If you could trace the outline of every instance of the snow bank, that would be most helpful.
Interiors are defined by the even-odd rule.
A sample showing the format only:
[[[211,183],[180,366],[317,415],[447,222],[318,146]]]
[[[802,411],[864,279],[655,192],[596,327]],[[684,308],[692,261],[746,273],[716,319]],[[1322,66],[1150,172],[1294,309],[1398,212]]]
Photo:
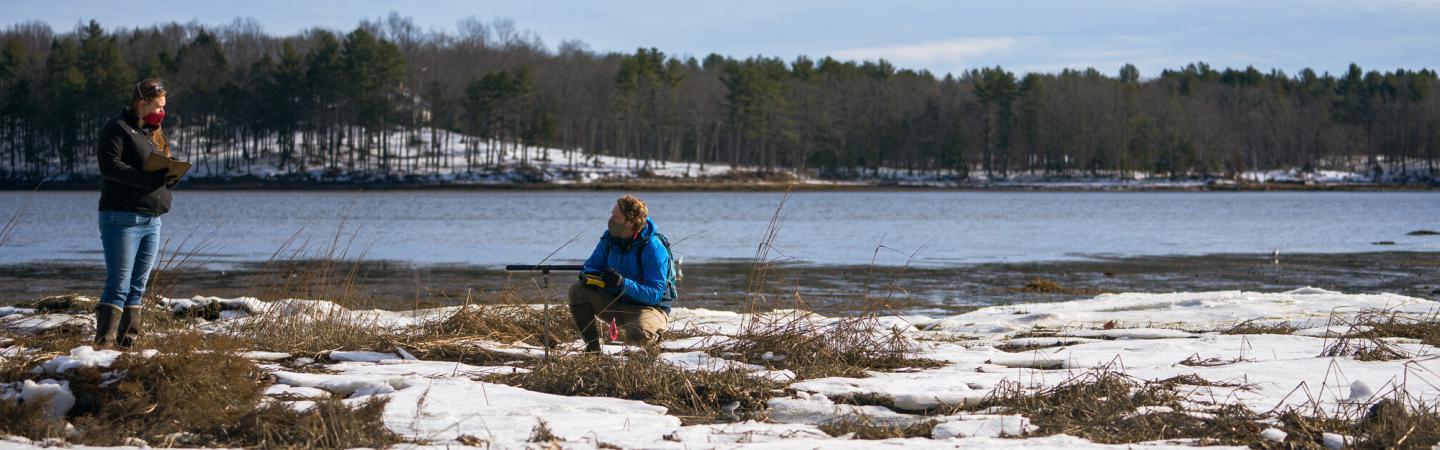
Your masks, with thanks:
[[[854,420],[862,416],[872,424],[905,426],[920,420],[920,416],[898,413],[888,408],[871,405],[854,405],[835,402],[825,395],[821,394],[811,395],[801,391],[796,397],[774,398],[768,401],[770,420],[782,423],[818,425],[847,420]]]
[[[1357,361],[1352,358],[1319,356],[1348,327],[1326,327],[1332,315],[1383,309],[1415,315],[1436,312],[1437,302],[1389,294],[1349,295],[1310,287],[1279,293],[1223,292],[1106,295],[1067,302],[997,306],[948,317],[886,317],[876,323],[905,330],[925,357],[945,363],[940,367],[871,373],[865,378],[834,377],[795,381],[784,377],[789,395],[768,399],[768,422],[684,426],[662,407],[624,399],[557,396],[478,380],[488,374],[522,372],[524,368],[416,360],[406,352],[334,351],[322,366],[327,373],[301,373],[272,362],[261,365],[278,380],[265,394],[298,409],[313,404],[309,399],[341,394],[356,403],[378,395],[389,399],[382,420],[394,431],[424,444],[406,446],[457,446],[462,436],[480,438],[496,448],[521,448],[541,422],[568,447],[676,448],[1065,448],[1191,448],[1180,443],[1107,446],[1068,436],[1009,438],[1034,429],[1025,416],[979,414],[927,417],[915,413],[976,404],[1000,386],[1036,391],[1064,383],[1093,371],[1114,371],[1144,381],[1194,375],[1214,385],[1184,387],[1181,393],[1194,402],[1234,402],[1258,411],[1304,405],[1335,412],[1399,392],[1430,402],[1440,398],[1440,349],[1399,339],[1390,343],[1416,357],[1394,361]],[[732,312],[677,308],[672,316],[672,329],[703,330],[700,336],[666,342],[660,360],[687,371],[743,370],[755,376],[776,376],[761,366],[709,355],[703,350],[729,340],[752,318]],[[291,300],[253,306],[257,314],[289,314],[302,320],[340,316],[388,327],[414,326],[454,312],[454,307],[411,312],[351,311],[326,302]],[[850,441],[824,435],[816,425],[861,417],[878,424],[908,425],[918,420],[938,420],[931,438]],[[107,367],[120,353],[79,347],[42,364],[42,373],[58,374],[84,367]],[[63,380],[5,384],[0,398],[50,394],[61,416],[74,400]],[[1214,332],[1250,319],[1288,323],[1303,330],[1292,334],[1224,335]],[[477,340],[467,344],[516,354],[540,355],[544,349]],[[290,360],[291,354],[252,351],[245,356],[264,361]],[[45,316],[13,309],[0,320],[38,319]],[[1010,338],[1040,326],[1055,336]],[[237,307],[238,315],[219,322],[255,320]],[[248,300],[195,298],[240,305]],[[848,405],[844,398],[870,400],[867,405]],[[1262,439],[1284,439],[1273,430],[1265,431]],[[1346,437],[1337,435],[1326,442],[1344,446]],[[605,346],[606,353],[625,351],[625,347]],[[818,323],[835,319],[809,316]]]
[[[71,350],[68,356],[59,356],[45,362],[41,365],[47,373],[62,374],[69,370],[80,368],[103,367],[109,367],[121,355],[121,351],[111,350],[96,350],[90,346],[80,346]]]
[[[76,403],[76,399],[69,386],[69,381],[63,380],[44,379],[38,382],[28,380],[0,385],[0,402],[13,402],[18,401],[27,404],[43,404],[42,409],[51,420],[62,420],[65,415]]]
[[[1368,309],[1384,309],[1404,313],[1425,313],[1437,311],[1437,304],[1428,300],[1391,294],[1345,294],[1313,288],[1307,288],[1279,293],[1265,293],[1233,291],[1161,294],[1126,293],[1101,295],[1091,299],[1039,304],[1020,304],[990,307],[940,320],[927,326],[927,331],[974,337],[989,337],[1029,330],[1035,327],[1060,328],[1099,328],[1112,320],[1121,331],[1087,331],[1076,337],[1128,335],[1135,337],[1184,337],[1176,333],[1172,335],[1150,331],[1144,336],[1134,335],[1140,331],[1124,331],[1125,328],[1166,328],[1186,330],[1210,330],[1229,327],[1246,320],[1257,319],[1289,322],[1302,328],[1324,324],[1333,312],[1352,313]]]
[[[666,408],[635,401],[607,398],[561,396],[535,392],[509,386],[454,378],[448,379],[417,379],[392,394],[384,412],[384,421],[389,428],[409,438],[434,443],[456,442],[463,435],[476,436],[499,448],[523,447],[535,428],[543,422],[555,436],[568,442],[604,443],[625,448],[647,447],[651,443],[663,441],[663,437],[681,426],[678,418],[666,415]]]
[[[1017,415],[975,415],[956,418],[936,425],[932,432],[932,438],[937,439],[965,438],[974,437],[1019,437],[1025,433],[1036,429],[1027,418]]]
[[[87,315],[61,314],[34,314],[35,311],[23,308],[11,308],[8,315],[0,316],[0,332],[4,332],[21,335],[35,335],[53,329],[65,327],[94,330],[93,319]]]

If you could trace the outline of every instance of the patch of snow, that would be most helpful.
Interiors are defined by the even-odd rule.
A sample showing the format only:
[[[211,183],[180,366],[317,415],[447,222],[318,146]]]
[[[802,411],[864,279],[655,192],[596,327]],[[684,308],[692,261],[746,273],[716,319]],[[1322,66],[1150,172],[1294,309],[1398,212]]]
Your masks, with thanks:
[[[978,437],[1018,437],[1029,431],[1033,431],[1038,428],[1031,425],[1029,419],[1019,415],[975,415],[971,416],[963,416],[937,424],[932,432],[932,439],[944,439]]]
[[[1325,447],[1331,450],[1340,450],[1346,447],[1353,439],[1352,437],[1327,432],[1322,434],[1322,442]]]
[[[598,397],[570,397],[535,392],[505,385],[477,382],[467,379],[435,379],[413,378],[390,396],[383,417],[388,428],[408,438],[439,444],[456,442],[461,435],[472,435],[488,441],[497,448],[517,448],[525,446],[532,432],[542,421],[559,438],[565,441],[562,447],[572,447],[579,443],[588,443],[587,447],[601,442],[623,448],[649,447],[680,427],[680,419],[666,414],[666,408],[637,401]]]
[[[80,368],[108,367],[116,361],[121,354],[118,350],[96,350],[90,346],[82,346],[72,349],[68,355],[55,357],[41,364],[46,373],[62,374],[69,370]]]
[[[1039,304],[1020,304],[988,307],[943,319],[928,328],[934,331],[981,337],[1012,334],[1039,326],[1058,329],[1100,328],[1107,322],[1138,324],[1149,324],[1150,328],[1218,329],[1251,319],[1276,319],[1325,323],[1332,313],[1356,312],[1367,309],[1385,309],[1400,313],[1429,313],[1437,307],[1434,301],[1392,294],[1345,294],[1313,289],[1304,289],[1282,293],[1265,293],[1234,291],[1160,294],[1131,293],[1105,294],[1089,299]]]
[[[239,356],[249,359],[260,361],[280,361],[291,357],[292,355],[288,353],[280,352],[256,351],[242,352]]]
[[[834,439],[813,425],[797,424],[776,424],[751,421],[734,423],[698,425],[682,427],[667,435],[667,438],[691,448],[708,446],[716,444],[750,444],[776,442],[794,443],[798,440],[809,440],[824,441]]]
[[[694,351],[679,353],[671,352],[663,353],[659,356],[660,360],[683,370],[692,371],[718,372],[730,370],[740,370],[748,372],[754,372],[766,370],[764,367],[715,357],[703,352]]]
[[[387,353],[364,351],[334,351],[329,353],[328,357],[332,360],[346,362],[378,362],[386,360],[396,360],[401,358],[397,355],[392,353]]]
[[[0,401],[9,402],[19,401],[28,404],[43,404],[42,410],[50,420],[57,421],[63,419],[76,402],[76,398],[70,389],[68,380],[45,379],[40,381],[28,380],[0,385]]]
[[[11,314],[0,317],[0,331],[21,335],[35,335],[48,330],[63,327],[73,327],[93,330],[93,318],[87,315],[61,314],[35,314],[16,309]]]
[[[1271,428],[1267,428],[1258,435],[1263,439],[1274,442],[1283,442],[1289,434],[1273,427]]]
[[[823,394],[814,394],[791,397],[772,398],[767,403],[770,413],[770,420],[781,423],[819,425],[862,417],[874,424],[899,425],[908,425],[922,419],[920,416],[898,413],[888,408],[870,405],[855,405],[836,403]]]
[[[333,393],[350,396],[352,398],[395,392],[397,386],[404,385],[405,377],[383,377],[359,375],[302,373],[281,371],[275,371],[271,374],[276,377],[278,383],[294,386],[317,388]]]
[[[1168,339],[1197,337],[1195,334],[1172,329],[1140,328],[1122,328],[1120,329],[1094,329],[1072,330],[1057,332],[1057,336],[1099,339]]]
[[[310,387],[299,387],[282,384],[276,384],[266,388],[264,395],[271,396],[280,396],[306,398],[325,398],[330,396],[330,393],[324,390]]]
[[[36,310],[32,308],[26,308],[10,306],[0,307],[0,318],[12,315],[30,315],[34,314]]]

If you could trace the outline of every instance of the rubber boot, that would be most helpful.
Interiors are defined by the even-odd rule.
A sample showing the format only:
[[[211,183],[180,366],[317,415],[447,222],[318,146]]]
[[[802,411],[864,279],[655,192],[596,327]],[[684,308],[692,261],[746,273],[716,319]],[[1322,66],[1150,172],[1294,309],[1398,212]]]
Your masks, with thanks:
[[[124,348],[131,348],[142,333],[143,327],[143,321],[142,308],[138,305],[125,307],[119,322],[119,327],[116,342],[119,347]]]
[[[595,316],[593,309],[594,308],[587,304],[576,305],[571,303],[570,308],[576,329],[579,331],[585,343],[585,352],[599,352],[601,349],[599,339],[599,331],[594,322]]]
[[[98,348],[107,348],[114,344],[116,340],[117,328],[118,330],[121,309],[107,304],[98,304],[95,309],[96,321],[96,330],[95,343]]]

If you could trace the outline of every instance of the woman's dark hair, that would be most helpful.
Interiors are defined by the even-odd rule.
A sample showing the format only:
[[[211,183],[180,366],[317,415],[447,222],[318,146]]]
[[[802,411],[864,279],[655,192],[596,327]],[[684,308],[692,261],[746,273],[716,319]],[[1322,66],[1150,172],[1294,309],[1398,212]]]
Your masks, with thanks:
[[[167,91],[159,79],[146,79],[135,84],[130,94],[131,98],[131,111],[138,114],[140,105],[145,102],[151,101],[157,98],[167,96]],[[162,151],[167,158],[171,156],[170,147],[162,129],[158,126],[149,136],[156,149]],[[144,126],[143,122],[138,125]]]
[[[142,102],[149,101],[159,97],[167,96],[167,92],[160,80],[156,79],[146,79],[135,84],[131,93],[131,98],[132,106]]]

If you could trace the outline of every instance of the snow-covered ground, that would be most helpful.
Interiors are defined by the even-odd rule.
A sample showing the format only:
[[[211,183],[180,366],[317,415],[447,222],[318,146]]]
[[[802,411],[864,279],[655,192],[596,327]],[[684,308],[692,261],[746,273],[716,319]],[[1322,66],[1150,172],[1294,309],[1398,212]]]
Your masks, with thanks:
[[[900,316],[879,318],[888,327],[901,330],[921,348],[921,356],[945,362],[944,367],[872,373],[866,378],[831,377],[796,381],[760,367],[717,357],[695,350],[729,338],[749,317],[731,312],[679,308],[672,315],[671,328],[698,331],[700,336],[667,342],[661,360],[686,370],[741,368],[757,376],[788,383],[788,390],[768,401],[768,421],[686,426],[660,406],[624,399],[559,396],[475,380],[478,375],[517,372],[523,368],[418,360],[402,347],[390,352],[331,352],[326,373],[296,372],[277,362],[292,356],[261,351],[247,354],[278,380],[266,393],[303,409],[308,398],[337,394],[357,403],[374,396],[389,397],[383,420],[391,430],[417,442],[406,448],[461,448],[461,436],[479,437],[497,448],[524,448],[533,428],[543,421],[568,449],[602,447],[676,449],[711,448],[1189,448],[1185,442],[1103,445],[1068,435],[1021,436],[1035,428],[1025,416],[971,412],[929,418],[939,420],[930,437],[864,441],[828,436],[816,425],[860,414],[876,422],[903,424],[918,420],[917,411],[977,402],[1002,385],[1040,391],[1099,369],[1150,381],[1193,375],[1216,384],[1183,389],[1195,403],[1239,403],[1261,412],[1292,407],[1337,411],[1400,395],[1422,402],[1440,402],[1440,363],[1436,348],[1398,338],[1389,342],[1413,356],[1394,361],[1359,361],[1349,357],[1320,356],[1338,335],[1352,330],[1338,325],[1359,312],[1380,310],[1415,316],[1433,316],[1440,304],[1425,299],[1386,294],[1347,294],[1310,288],[1276,293],[1234,291],[1160,294],[1125,293],[1067,302],[997,306],[948,317]],[[454,308],[402,312],[351,311],[323,302],[293,300],[268,304],[249,299],[169,299],[172,309],[215,300],[228,305],[224,319],[201,326],[222,330],[227,322],[254,320],[254,313],[270,310],[298,316],[346,314],[385,327],[403,328],[448,315]],[[0,331],[18,335],[85,319],[81,316],[48,315],[14,307],[0,309]],[[56,397],[51,413],[59,418],[73,401],[64,382],[45,379],[37,382],[3,384],[0,400],[47,394]],[[103,367],[115,360],[116,352],[79,347],[42,365],[48,375],[76,367]],[[1216,332],[1251,319],[1294,326],[1291,334],[1230,335]],[[858,394],[892,398],[894,404],[857,406],[835,402]],[[520,344],[481,344],[498,351],[538,354],[544,350]],[[0,356],[13,357],[25,350],[12,347],[0,352]],[[1006,346],[1031,346],[1037,350],[1006,352]],[[29,446],[14,440],[3,445]],[[1276,429],[1263,434],[1279,438]]]

